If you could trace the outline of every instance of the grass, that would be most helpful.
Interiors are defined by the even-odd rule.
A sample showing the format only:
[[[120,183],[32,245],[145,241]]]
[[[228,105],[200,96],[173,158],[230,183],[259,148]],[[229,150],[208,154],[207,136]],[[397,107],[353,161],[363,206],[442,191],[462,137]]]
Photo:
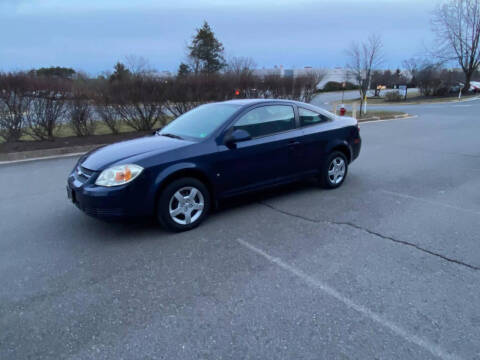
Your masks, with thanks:
[[[375,110],[374,110],[369,110],[368,109],[367,114],[362,114],[362,116],[359,116],[359,112],[357,110],[356,117],[359,122],[363,121],[374,120],[378,120],[391,119],[395,117],[396,116],[407,116],[408,114],[404,112],[398,111]],[[347,111],[346,115],[348,116],[352,116],[352,112],[351,111]]]
[[[63,138],[76,136],[73,130],[67,123],[58,127],[54,133],[56,138]],[[107,135],[112,134],[111,130],[103,122],[99,121],[98,122],[93,135]],[[119,127],[119,133],[128,133],[137,131],[131,127],[124,122],[120,122]],[[23,134],[19,141],[38,141],[28,134]],[[157,129],[161,127],[161,125],[158,121],[152,129]],[[6,141],[0,137],[0,144]]]
[[[68,125],[62,125],[57,128],[55,133],[55,137],[61,138],[66,137],[76,136],[72,128]],[[93,135],[106,135],[112,133],[110,129],[102,122],[98,122]],[[119,133],[123,133],[135,131],[136,130],[131,127],[122,121],[119,125]],[[25,141],[36,141],[30,135],[24,134],[20,140]]]

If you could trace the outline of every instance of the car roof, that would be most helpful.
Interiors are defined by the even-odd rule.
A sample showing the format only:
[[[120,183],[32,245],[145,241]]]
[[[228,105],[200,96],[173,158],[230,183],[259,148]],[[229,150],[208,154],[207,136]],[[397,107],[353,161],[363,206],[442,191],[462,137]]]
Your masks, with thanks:
[[[288,104],[290,105],[295,104],[302,107],[313,110],[323,113],[329,113],[326,110],[314,105],[307,103],[293,100],[283,99],[265,99],[237,99],[224,101],[219,103],[229,104],[241,106],[246,107],[252,106],[257,104],[282,103]]]
[[[240,99],[228,100],[221,103],[227,103],[239,105],[253,105],[258,103],[258,104],[262,103],[275,102],[294,103],[294,101],[281,99],[265,99],[261,98],[263,99]]]

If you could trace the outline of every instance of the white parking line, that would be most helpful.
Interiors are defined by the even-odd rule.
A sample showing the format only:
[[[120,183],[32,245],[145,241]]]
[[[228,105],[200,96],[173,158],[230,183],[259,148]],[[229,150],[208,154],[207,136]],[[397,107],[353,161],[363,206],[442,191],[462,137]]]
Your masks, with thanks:
[[[366,317],[388,329],[408,342],[418,345],[432,354],[442,359],[462,359],[458,356],[450,353],[435,344],[423,339],[416,335],[411,333],[380,315],[363,306],[358,304],[341,294],[336,290],[328,285],[312,277],[300,270],[284,262],[280,259],[270,255],[246,241],[238,238],[237,242],[243,246],[268,260],[270,262],[289,272],[302,280],[309,286],[322,291],[346,305],[347,307],[360,313]]]
[[[414,196],[406,194],[385,190],[380,190],[381,192],[395,196],[413,200],[419,201],[433,205],[437,206],[441,206],[459,211],[465,212],[477,215],[480,215],[480,211],[472,209],[467,209],[448,204],[442,203],[443,202],[434,201]]]

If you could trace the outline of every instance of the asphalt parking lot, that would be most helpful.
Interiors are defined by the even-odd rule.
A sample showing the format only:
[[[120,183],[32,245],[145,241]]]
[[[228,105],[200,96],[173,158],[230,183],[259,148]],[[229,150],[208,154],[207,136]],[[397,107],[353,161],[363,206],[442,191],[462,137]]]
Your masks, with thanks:
[[[188,233],[170,234],[149,223],[109,224],[87,217],[66,200],[65,178],[77,159],[69,158],[0,165],[0,360],[9,359],[435,359],[480,359],[480,116],[480,100],[461,103],[404,107],[414,118],[360,125],[363,145],[359,159],[353,163],[343,187],[327,192],[309,181],[242,199],[214,214],[200,227]]]

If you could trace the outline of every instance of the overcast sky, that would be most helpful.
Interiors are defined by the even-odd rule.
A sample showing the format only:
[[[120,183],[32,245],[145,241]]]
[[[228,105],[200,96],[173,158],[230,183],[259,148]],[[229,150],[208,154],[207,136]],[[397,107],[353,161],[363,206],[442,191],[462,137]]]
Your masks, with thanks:
[[[425,44],[431,43],[430,19],[437,0],[289,0],[174,0],[164,1],[140,0],[0,0],[0,71],[18,70],[46,66],[65,66],[95,74],[112,68],[115,62],[131,54],[144,57],[157,70],[176,70],[179,63],[185,59],[186,46],[197,28],[201,26],[204,20],[208,21],[225,48],[227,56],[251,56],[259,67],[271,67],[282,64],[285,68],[344,66],[346,61],[345,50],[352,41],[363,39],[373,32],[381,34],[385,47],[386,67],[396,68],[404,59],[420,54]]]

